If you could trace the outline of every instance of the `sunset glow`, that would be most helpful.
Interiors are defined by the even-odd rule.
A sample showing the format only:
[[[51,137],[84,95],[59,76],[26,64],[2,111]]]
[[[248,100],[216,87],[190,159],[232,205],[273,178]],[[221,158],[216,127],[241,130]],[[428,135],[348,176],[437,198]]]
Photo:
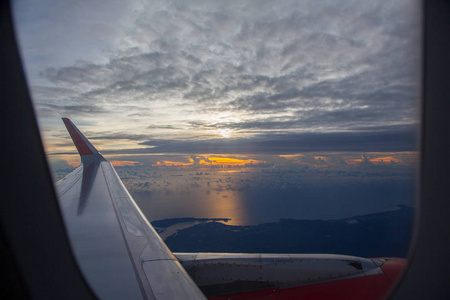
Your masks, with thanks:
[[[214,165],[235,166],[241,166],[249,164],[252,164],[265,163],[265,161],[260,161],[252,159],[240,159],[224,157],[208,157],[208,161],[203,160],[199,162],[202,164],[209,165]]]
[[[130,166],[135,166],[141,163],[137,161],[121,161],[113,160],[111,161],[110,161],[112,165],[117,167]]]
[[[191,163],[187,163],[175,161],[159,161],[154,165],[159,166],[190,166],[193,164]]]
[[[226,167],[231,166],[237,166],[254,165],[262,163],[266,163],[266,161],[245,158],[236,158],[213,156],[200,156],[204,159],[198,159],[196,165],[193,159],[189,158],[187,163],[185,157],[179,157],[185,161],[167,160],[161,160],[154,164],[156,166],[174,167],[191,166],[222,166]]]
[[[392,163],[390,162],[398,163],[402,163],[402,161],[398,158],[397,158],[390,156],[383,156],[381,157],[376,157],[370,158],[372,157],[367,158],[368,161],[372,163]],[[357,159],[349,159],[345,161],[349,164],[358,164],[363,162],[363,159],[361,158]]]

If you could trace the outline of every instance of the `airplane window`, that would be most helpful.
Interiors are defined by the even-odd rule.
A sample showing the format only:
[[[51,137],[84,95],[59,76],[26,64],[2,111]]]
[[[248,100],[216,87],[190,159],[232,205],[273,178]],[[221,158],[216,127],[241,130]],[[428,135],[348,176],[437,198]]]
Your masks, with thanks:
[[[420,1],[276,1],[94,1],[88,2],[48,0],[40,1],[19,0],[14,3],[14,16],[23,61],[49,163],[56,183],[80,166],[80,158],[60,118],[68,117],[113,166],[130,194],[172,252],[263,253],[289,253],[340,254],[367,258],[382,257],[407,258],[413,233],[419,142],[421,82],[421,26]],[[91,203],[78,205],[79,215]],[[97,171],[86,167],[83,174]]]

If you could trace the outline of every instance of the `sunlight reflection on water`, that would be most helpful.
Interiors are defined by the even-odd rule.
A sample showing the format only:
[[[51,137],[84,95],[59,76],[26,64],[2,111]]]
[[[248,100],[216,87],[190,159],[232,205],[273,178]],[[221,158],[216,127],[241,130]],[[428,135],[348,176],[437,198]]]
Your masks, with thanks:
[[[409,173],[380,173],[375,173],[364,176],[359,173],[350,173],[344,176],[339,172],[322,174],[316,172],[302,173],[296,169],[292,170],[249,169],[215,170],[160,170],[147,179],[145,190],[130,189],[130,192],[144,213],[150,221],[177,218],[223,218],[232,219],[226,224],[235,225],[254,225],[278,221],[289,218],[301,220],[322,220],[339,219],[395,209],[399,205],[414,206],[414,176]]]
[[[171,218],[180,218],[184,217],[205,218],[231,218],[226,224],[235,225],[240,225],[249,224],[251,219],[247,211],[243,197],[242,192],[236,191],[174,191],[161,193],[157,192],[145,192],[133,193],[134,198],[145,214],[150,221]]]

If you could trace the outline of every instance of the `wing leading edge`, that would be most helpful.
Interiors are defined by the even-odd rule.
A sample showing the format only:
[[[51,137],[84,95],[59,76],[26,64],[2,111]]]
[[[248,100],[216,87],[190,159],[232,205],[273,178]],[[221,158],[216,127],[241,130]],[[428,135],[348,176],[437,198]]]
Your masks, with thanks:
[[[62,118],[81,157],[83,164],[56,184],[60,205],[75,257],[82,272],[95,293],[102,299],[206,299],[202,293],[144,216],[121,181],[110,162],[103,157],[69,119]]]

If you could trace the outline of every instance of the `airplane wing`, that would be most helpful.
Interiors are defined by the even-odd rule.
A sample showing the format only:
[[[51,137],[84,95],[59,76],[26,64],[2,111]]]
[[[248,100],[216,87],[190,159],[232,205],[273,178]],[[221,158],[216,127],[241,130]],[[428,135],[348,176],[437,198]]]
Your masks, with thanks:
[[[206,299],[205,294],[210,299],[297,299],[301,297],[309,299],[381,299],[389,290],[400,274],[406,263],[404,259],[392,258],[370,259],[351,256],[330,254],[275,254],[179,253],[175,256],[167,247],[137,206],[110,163],[94,147],[69,119],[62,118],[81,157],[82,165],[56,184],[61,209],[74,254],[83,274],[97,296],[102,299]]]
[[[144,216],[126,189],[112,166],[93,146],[69,119],[62,118],[81,157],[82,165],[56,184],[61,209],[73,251],[83,274],[98,297],[102,299],[206,299],[202,293]]]

